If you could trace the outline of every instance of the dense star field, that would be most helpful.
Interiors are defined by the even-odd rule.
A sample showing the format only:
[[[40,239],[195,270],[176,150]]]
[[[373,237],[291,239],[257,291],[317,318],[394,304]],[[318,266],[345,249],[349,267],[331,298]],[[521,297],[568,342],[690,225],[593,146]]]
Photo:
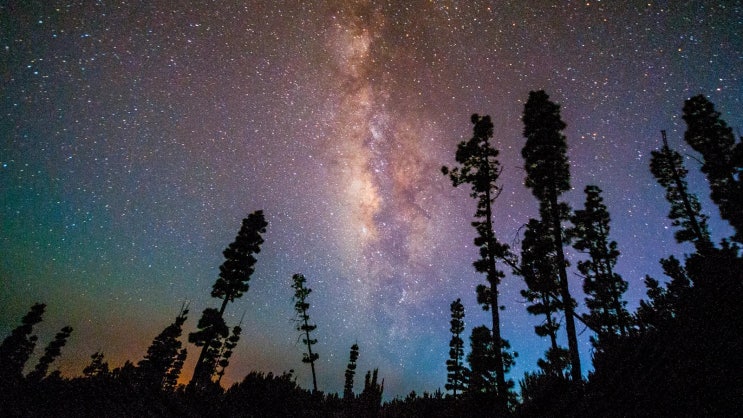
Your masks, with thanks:
[[[692,187],[713,219],[710,227],[716,239],[731,233],[707,198],[709,191],[683,138],[682,101],[704,93],[739,136],[743,127],[743,6],[740,1],[564,1],[420,1],[297,1],[200,2],[189,6],[156,1],[107,2],[11,1],[0,6],[0,285],[0,337],[6,336],[35,301],[48,303],[37,352],[67,323],[75,329],[56,366],[67,376],[79,375],[93,352],[102,351],[113,367],[141,359],[153,337],[174,319],[185,301],[192,308],[184,332],[193,331],[203,308],[220,306],[209,295],[227,246],[249,212],[264,209],[269,226],[248,293],[227,307],[228,326],[242,321],[243,334],[222,384],[238,381],[251,370],[280,372],[294,368],[302,387],[311,387],[309,367],[301,363],[303,347],[294,322],[291,275],[303,272],[311,289],[309,315],[316,324],[318,387],[327,392],[340,392],[351,344],[360,344],[359,375],[378,366],[387,398],[445,386],[451,300],[463,298],[467,331],[490,320],[475,301],[475,287],[485,279],[471,267],[478,254],[472,243],[475,203],[466,187],[454,189],[439,167],[454,164],[455,145],[472,134],[471,113],[492,116],[504,190],[495,203],[495,227],[500,240],[518,249],[522,225],[537,214],[538,202],[524,186],[521,113],[529,91],[543,89],[563,108],[573,189],[563,197],[579,209],[587,183],[600,186],[612,218],[612,234],[622,252],[616,269],[630,285],[625,297],[633,311],[644,294],[643,279],[647,273],[662,280],[659,258],[692,250],[675,243],[663,191],[649,172],[650,151],[661,146],[660,129],[667,129],[670,145],[685,154]],[[502,335],[520,355],[509,376],[516,381],[535,366],[549,344],[532,330],[541,320],[526,313],[520,292],[524,281],[508,272],[501,285]],[[574,267],[581,255],[569,252],[571,291],[584,312],[581,282]],[[584,363],[590,369],[590,332],[577,324]],[[191,345],[182,380],[189,379],[198,351]]]

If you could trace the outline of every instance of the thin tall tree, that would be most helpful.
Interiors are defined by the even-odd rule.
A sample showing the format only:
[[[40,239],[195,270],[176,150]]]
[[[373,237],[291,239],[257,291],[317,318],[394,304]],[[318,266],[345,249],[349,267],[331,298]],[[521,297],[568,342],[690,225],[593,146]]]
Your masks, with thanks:
[[[318,392],[315,367],[315,361],[319,359],[319,354],[312,351],[312,346],[317,343],[317,339],[311,339],[311,332],[315,330],[318,326],[309,323],[310,316],[307,312],[310,306],[306,299],[313,290],[305,286],[306,280],[302,274],[294,274],[292,287],[295,291],[294,299],[295,303],[294,307],[297,314],[297,330],[304,334],[302,341],[307,347],[307,352],[303,354],[302,362],[310,364],[313,383],[313,392]]]
[[[563,308],[565,315],[565,324],[571,361],[571,373],[574,381],[583,380],[575,326],[574,301],[570,293],[566,268],[566,261],[563,247],[564,237],[561,223],[564,218],[561,208],[565,205],[559,202],[559,196],[570,188],[570,178],[566,139],[562,132],[567,125],[560,118],[560,106],[552,102],[544,91],[531,91],[525,105],[522,120],[524,125],[523,136],[527,139],[522,151],[527,175],[525,183],[542,206],[542,221],[552,232]]]
[[[356,363],[358,359],[359,355],[359,347],[357,343],[354,343],[351,347],[349,357],[349,362],[346,369],[345,374],[344,394],[343,398],[348,401],[353,400],[355,396],[353,391],[354,383],[354,378],[357,366]]]
[[[452,390],[452,395],[455,398],[466,390],[468,369],[463,365],[464,353],[464,343],[461,336],[465,329],[464,319],[465,315],[464,307],[459,298],[452,302],[450,306],[451,313],[450,330],[452,337],[449,344],[449,358],[446,362],[447,370],[447,382],[445,386],[445,390]]]
[[[473,114],[471,118],[473,125],[473,135],[469,140],[458,143],[455,159],[461,165],[451,169],[446,166],[442,167],[442,174],[448,175],[454,187],[467,183],[471,188],[470,196],[477,200],[476,221],[471,223],[478,233],[473,243],[480,248],[480,258],[473,263],[476,271],[486,274],[487,285],[477,285],[477,302],[482,304],[484,310],[490,310],[492,317],[492,335],[493,347],[503,347],[507,342],[501,338],[499,313],[500,307],[498,300],[498,286],[505,273],[497,268],[496,261],[508,259],[509,253],[508,246],[498,241],[493,230],[493,203],[502,190],[497,182],[502,169],[497,158],[499,152],[490,142],[493,135],[493,124],[489,116]],[[497,387],[495,393],[500,411],[507,411],[508,389],[506,385],[503,353],[501,349],[494,359],[495,376]]]
[[[250,214],[242,221],[242,225],[234,241],[223,252],[225,259],[224,263],[220,266],[220,274],[213,286],[211,296],[223,300],[219,310],[211,308],[205,309],[198,324],[199,331],[189,334],[189,341],[202,348],[200,355],[195,366],[193,376],[189,386],[194,387],[203,386],[210,382],[217,366],[218,354],[222,344],[221,339],[227,338],[228,330],[223,318],[228,303],[240,297],[250,289],[248,283],[254,271],[256,260],[254,254],[260,253],[260,246],[264,241],[262,236],[266,231],[267,223],[264,217],[263,211],[259,210]]]

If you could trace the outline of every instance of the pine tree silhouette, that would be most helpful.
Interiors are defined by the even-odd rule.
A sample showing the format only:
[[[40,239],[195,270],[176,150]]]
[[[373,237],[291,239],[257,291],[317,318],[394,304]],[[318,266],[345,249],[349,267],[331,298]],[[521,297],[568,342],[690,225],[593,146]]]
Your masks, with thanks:
[[[138,374],[141,384],[149,389],[159,390],[173,387],[173,380],[177,381],[180,371],[179,367],[182,367],[182,362],[180,358],[186,354],[185,349],[179,339],[182,333],[182,327],[187,318],[188,312],[187,306],[183,305],[179,314],[172,323],[165,328],[160,334],[156,336],[152,343],[149,347],[145,356],[138,364]]]
[[[497,183],[501,170],[500,163],[496,158],[500,152],[489,143],[493,135],[493,125],[489,116],[482,116],[475,114],[470,118],[473,125],[473,135],[470,140],[460,142],[457,147],[456,160],[461,165],[451,169],[445,166],[441,170],[444,175],[448,175],[454,187],[467,183],[471,186],[470,196],[478,201],[475,217],[479,220],[472,222],[478,234],[473,243],[480,248],[480,258],[473,263],[476,271],[486,274],[487,285],[478,285],[476,289],[478,303],[482,304],[484,310],[490,310],[492,317],[492,339],[494,347],[501,347],[506,341],[501,337],[498,295],[498,285],[505,274],[495,266],[497,260],[508,261],[511,256],[507,245],[500,243],[495,236],[492,223],[493,214],[492,205],[502,190]],[[496,356],[494,370],[497,384],[495,394],[500,412],[507,411],[508,393],[505,377],[504,354]]]
[[[526,311],[533,315],[544,315],[544,321],[534,327],[535,333],[542,337],[548,336],[550,340],[550,347],[547,352],[544,360],[538,360],[538,365],[548,374],[552,375],[563,376],[563,371],[570,366],[564,361],[566,350],[558,345],[557,338],[557,332],[559,328],[559,319],[555,316],[563,309],[559,296],[560,292],[559,277],[556,266],[556,257],[554,249],[553,234],[540,220],[530,219],[526,226],[523,238],[519,273],[524,279],[528,289],[523,289],[520,293],[530,304]]]
[[[463,365],[464,353],[464,343],[461,336],[465,329],[464,319],[465,315],[465,311],[460,298],[451,303],[450,309],[451,311],[450,332],[453,334],[449,344],[449,358],[446,362],[447,370],[447,382],[444,389],[452,391],[452,396],[456,398],[457,396],[462,394],[467,389],[467,378],[470,371]]]
[[[680,227],[674,235],[678,243],[689,241],[693,243],[699,252],[707,251],[712,245],[708,228],[708,216],[702,213],[701,205],[696,195],[689,192],[686,180],[687,171],[684,167],[681,155],[669,147],[665,131],[662,131],[663,146],[660,151],[652,151],[650,170],[660,185],[666,189],[666,200],[672,205],[668,216],[673,226]]]
[[[31,307],[29,311],[22,319],[21,324],[12,331],[3,341],[0,345],[0,376],[4,377],[0,380],[0,384],[5,384],[12,385],[23,377],[23,369],[34,349],[38,338],[36,335],[32,335],[33,327],[42,321],[46,305],[42,303],[36,303]]]
[[[574,381],[582,381],[582,374],[575,326],[574,301],[570,294],[563,247],[564,237],[561,222],[564,218],[563,204],[558,201],[560,194],[570,189],[570,179],[569,166],[566,154],[567,149],[566,138],[561,132],[567,126],[560,118],[560,106],[552,102],[544,90],[530,92],[524,108],[522,119],[524,125],[523,136],[527,139],[522,151],[527,175],[525,183],[540,203],[540,212],[543,217],[542,221],[552,232],[557,267],[568,342],[568,348],[571,358],[571,373]]]
[[[628,285],[614,269],[619,253],[616,241],[609,241],[610,225],[610,216],[601,196],[602,191],[598,186],[588,185],[585,189],[586,199],[584,209],[576,210],[571,219],[574,226],[568,231],[568,235],[573,238],[573,247],[577,250],[588,254],[589,259],[578,262],[577,266],[584,279],[583,289],[586,295],[585,302],[589,312],[587,319],[588,324],[591,329],[597,330],[598,338],[608,338],[618,335],[626,335],[629,329],[629,314],[625,308],[626,304],[622,297]]]
[[[51,364],[61,353],[61,349],[65,346],[67,341],[73,330],[71,326],[65,326],[56,334],[54,340],[49,343],[45,349],[44,355],[39,360],[34,370],[27,375],[28,380],[39,381],[43,379],[47,374],[48,369]]]
[[[309,316],[307,312],[310,306],[306,300],[312,289],[305,287],[306,279],[302,274],[294,274],[292,287],[295,291],[294,299],[295,303],[294,307],[297,314],[297,330],[304,333],[302,341],[307,347],[307,352],[303,354],[302,362],[310,364],[313,383],[313,392],[318,392],[315,368],[315,361],[319,358],[319,354],[313,353],[312,346],[317,343],[317,340],[311,338],[310,333],[315,330],[318,326],[309,323]]]
[[[199,331],[189,334],[189,341],[202,348],[195,366],[194,371],[189,387],[193,388],[206,387],[211,381],[219,360],[219,354],[223,344],[222,339],[227,338],[229,330],[224,321],[223,316],[228,303],[240,297],[250,289],[248,283],[254,271],[254,266],[257,260],[254,255],[260,252],[260,247],[264,241],[262,236],[266,231],[267,224],[262,211],[258,210],[250,214],[242,222],[242,226],[235,239],[223,252],[225,259],[224,263],[220,266],[220,274],[213,286],[211,296],[223,300],[219,310],[208,308],[203,311],[202,317],[197,324]]]
[[[683,118],[687,125],[687,129],[684,136],[685,141],[696,151],[702,155],[703,163],[701,170],[706,176],[711,190],[711,200],[718,205],[721,217],[729,222],[737,232],[733,238],[738,242],[743,242],[743,143],[737,142],[732,130],[721,117],[720,113],[715,110],[714,104],[702,95],[697,95],[685,101],[683,109]]]
[[[354,343],[351,347],[349,357],[349,362],[347,366],[345,373],[345,379],[343,399],[346,400],[353,400],[355,397],[353,390],[354,383],[354,379],[356,367],[356,362],[359,356],[359,347],[357,343]]]

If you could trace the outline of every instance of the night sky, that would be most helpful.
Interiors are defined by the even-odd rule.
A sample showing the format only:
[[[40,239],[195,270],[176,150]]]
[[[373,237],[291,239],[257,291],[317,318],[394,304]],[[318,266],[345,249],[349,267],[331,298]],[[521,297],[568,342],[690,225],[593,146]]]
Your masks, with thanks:
[[[35,301],[48,303],[37,354],[60,327],[70,324],[75,330],[56,365],[66,376],[80,375],[92,352],[102,351],[113,367],[143,358],[151,339],[173,320],[186,300],[192,309],[183,334],[193,331],[202,310],[221,303],[209,297],[226,246],[233,241],[244,216],[263,208],[269,225],[248,293],[228,306],[226,320],[231,327],[244,316],[242,338],[222,383],[237,382],[251,370],[279,373],[294,368],[300,386],[311,387],[309,367],[301,362],[303,347],[294,322],[291,274],[304,273],[310,286],[311,320],[317,324],[318,386],[328,392],[340,392],[351,344],[361,346],[356,386],[359,391],[365,371],[379,367],[387,398],[443,388],[446,381],[451,300],[462,298],[466,311],[466,341],[472,328],[490,321],[475,301],[475,286],[485,281],[470,265],[477,257],[472,226],[475,203],[466,187],[453,188],[439,167],[453,164],[457,142],[472,136],[471,113],[492,115],[503,171],[494,222],[500,240],[519,248],[519,228],[537,214],[537,201],[523,185],[521,115],[529,91],[543,89],[563,108],[573,189],[563,196],[575,209],[583,205],[585,184],[600,186],[613,221],[611,235],[622,253],[616,270],[630,283],[626,298],[633,311],[643,294],[646,273],[662,280],[658,259],[692,250],[674,243],[664,192],[649,172],[650,151],[661,147],[660,129],[667,130],[671,146],[693,157],[683,142],[682,101],[704,93],[738,134],[743,130],[743,6],[740,1],[327,1],[201,1],[190,6],[148,1],[8,1],[0,9],[0,336],[5,337]],[[541,319],[527,315],[519,291],[525,284],[508,270],[501,287],[502,334],[520,355],[510,377],[516,381],[535,367],[549,343],[532,332]],[[708,200],[708,189],[693,158],[687,157],[691,188],[701,196],[717,240],[730,232]],[[574,267],[580,256],[569,251],[571,290],[585,313],[581,283]],[[590,369],[590,332],[578,323],[584,364]],[[183,377],[189,377],[198,351],[192,345]]]

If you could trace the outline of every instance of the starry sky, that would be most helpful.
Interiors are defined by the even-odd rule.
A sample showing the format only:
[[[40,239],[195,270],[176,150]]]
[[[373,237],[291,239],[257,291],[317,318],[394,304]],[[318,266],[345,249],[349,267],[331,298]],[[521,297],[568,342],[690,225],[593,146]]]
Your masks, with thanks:
[[[519,248],[519,228],[537,214],[537,202],[523,185],[521,115],[529,91],[543,89],[563,108],[573,188],[562,197],[576,208],[582,207],[585,184],[600,186],[612,217],[612,235],[622,253],[616,270],[630,283],[626,298],[633,309],[644,295],[643,276],[661,277],[658,258],[692,250],[674,242],[663,191],[648,171],[650,151],[661,147],[660,129],[667,130],[671,146],[686,154],[691,184],[712,217],[712,233],[718,239],[731,233],[708,200],[708,188],[683,140],[682,101],[695,94],[706,94],[737,133],[743,129],[743,4],[739,1],[387,1],[212,1],[192,2],[110,1],[8,1],[0,5],[0,332],[6,336],[35,301],[48,303],[45,320],[38,328],[41,349],[64,324],[76,329],[56,365],[66,376],[79,376],[91,353],[102,351],[113,367],[142,358],[153,337],[172,321],[187,300],[192,310],[184,332],[193,331],[202,309],[220,304],[209,296],[227,245],[234,240],[242,219],[255,210],[264,209],[269,225],[248,293],[227,307],[226,322],[235,326],[244,315],[242,338],[222,383],[237,382],[251,370],[279,372],[294,368],[300,386],[311,387],[309,368],[301,362],[303,347],[294,322],[291,274],[303,273],[312,289],[310,317],[317,324],[318,384],[322,391],[341,392],[350,345],[360,344],[357,391],[365,371],[376,367],[385,382],[385,398],[444,387],[451,300],[463,298],[467,331],[490,320],[475,302],[475,286],[485,281],[470,265],[477,257],[471,220],[476,206],[465,187],[454,189],[439,167],[453,164],[456,144],[472,135],[471,113],[490,114],[495,125],[494,143],[501,151],[503,192],[495,204],[495,228],[500,240]],[[540,319],[527,315],[519,291],[524,283],[508,271],[501,285],[502,334],[520,355],[510,377],[518,381],[549,346],[532,331]],[[583,362],[590,368],[590,332],[578,325]],[[583,312],[581,282],[571,267],[571,289]],[[192,345],[183,377],[190,376],[197,351]],[[568,252],[572,265],[582,256]]]

